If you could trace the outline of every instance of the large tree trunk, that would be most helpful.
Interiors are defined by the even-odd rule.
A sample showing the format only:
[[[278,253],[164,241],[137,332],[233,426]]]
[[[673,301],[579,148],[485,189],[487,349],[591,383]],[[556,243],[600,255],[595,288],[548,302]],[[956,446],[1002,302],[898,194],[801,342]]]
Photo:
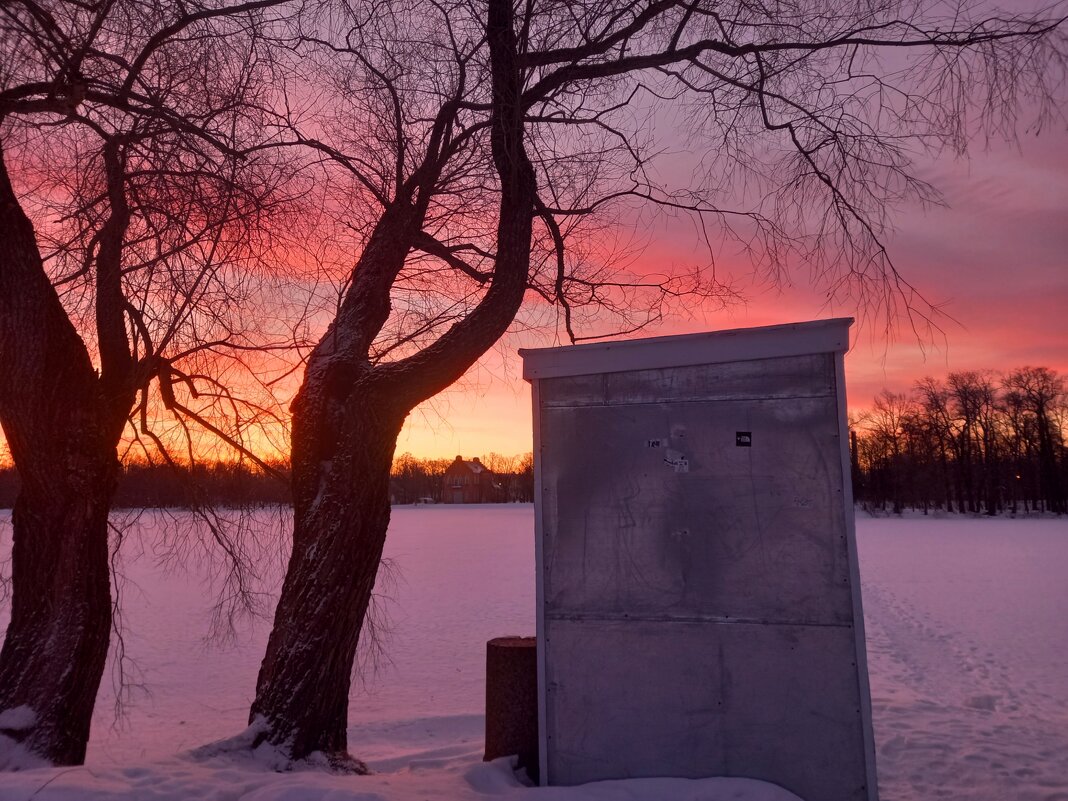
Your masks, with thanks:
[[[116,443],[122,419],[111,413],[85,346],[67,316],[43,268],[32,225],[23,212],[9,182],[0,149],[0,418],[21,482],[13,515],[12,594],[11,619],[0,655],[0,712],[23,708],[8,734],[23,742],[33,752],[57,764],[80,764],[84,759],[94,701],[103,670],[111,622],[107,516],[117,477]]]
[[[335,767],[362,771],[364,766],[347,756],[347,707],[353,661],[381,557],[390,516],[389,483],[393,452],[407,409],[395,411],[386,400],[354,394],[348,401],[324,397],[321,386],[307,382],[293,408],[294,537],[293,550],[258,680],[256,696],[250,712],[250,723],[264,719],[263,738],[285,747],[290,757],[301,760],[316,751],[324,753]]]
[[[58,765],[77,765],[84,761],[93,710],[106,658],[111,624],[107,515],[118,466],[113,448],[110,454],[67,470],[57,464],[55,481],[43,487],[24,480],[13,511],[12,599],[11,618],[0,656],[0,710],[28,708],[33,715],[5,734],[19,740],[31,751]]]

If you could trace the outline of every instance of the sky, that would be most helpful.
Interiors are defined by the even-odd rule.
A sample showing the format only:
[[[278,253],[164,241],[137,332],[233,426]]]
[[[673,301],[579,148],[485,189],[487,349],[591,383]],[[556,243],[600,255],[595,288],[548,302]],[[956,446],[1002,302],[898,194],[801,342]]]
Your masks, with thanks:
[[[968,160],[950,156],[923,166],[918,173],[940,190],[946,206],[922,208],[917,205],[898,207],[893,216],[894,231],[887,239],[890,254],[900,272],[938,310],[936,331],[915,331],[904,325],[888,331],[864,309],[840,300],[832,302],[800,273],[779,286],[746,279],[744,259],[731,260],[743,299],[725,309],[717,306],[698,307],[641,332],[653,336],[769,325],[844,316],[858,317],[846,362],[848,396],[852,410],[863,408],[884,388],[902,392],[923,376],[943,377],[948,371],[977,369],[1008,370],[1028,365],[1049,367],[1068,376],[1068,123],[1064,117],[1047,126],[1041,137],[1021,132],[1019,142],[974,145]],[[514,334],[506,336],[460,383],[413,411],[398,441],[397,452],[424,457],[482,456],[494,452],[512,456],[532,450],[530,387],[522,380],[517,348],[564,343]],[[685,223],[663,223],[634,233],[646,246],[632,268],[637,272],[658,272],[706,259],[698,239],[683,230]],[[1004,4],[1017,11],[1032,9],[1044,0],[1018,0]],[[656,118],[653,128],[670,123]],[[0,441],[0,464],[6,462]]]
[[[800,275],[790,285],[775,287],[753,283],[744,290],[745,301],[726,309],[693,310],[690,319],[673,318],[642,334],[650,336],[768,325],[845,316],[857,317],[846,362],[847,392],[851,409],[864,408],[884,388],[902,392],[923,376],[943,377],[950,371],[979,369],[1008,370],[1026,365],[1046,366],[1068,376],[1068,132],[1063,121],[1057,127],[1012,143],[996,143],[975,149],[967,160],[948,158],[924,168],[921,174],[941,191],[946,206],[923,209],[916,205],[899,208],[888,248],[897,267],[940,313],[936,318],[940,331],[920,335],[901,325],[888,334],[882,325],[864,320],[864,310],[845,303],[831,304]],[[411,413],[396,450],[426,457],[476,456],[494,452],[511,455],[532,451],[530,387],[522,379],[517,347],[537,344],[510,335],[457,385]],[[641,259],[650,267],[677,257],[677,241],[666,233],[654,234]]]

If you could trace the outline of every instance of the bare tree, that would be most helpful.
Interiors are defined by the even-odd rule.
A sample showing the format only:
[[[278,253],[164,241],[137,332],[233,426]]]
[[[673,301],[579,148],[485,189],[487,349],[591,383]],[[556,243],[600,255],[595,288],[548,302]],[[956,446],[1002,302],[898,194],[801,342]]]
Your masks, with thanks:
[[[524,147],[518,54],[509,4],[497,4],[484,29],[446,27],[448,35],[459,36],[451,52],[456,70],[436,84],[440,108],[426,116],[402,106],[402,76],[389,73],[392,54],[407,47],[413,53],[418,42],[403,42],[396,27],[379,41],[381,65],[356,48],[347,50],[364,73],[375,79],[367,98],[386,100],[382,131],[371,131],[392,149],[392,158],[373,161],[380,153],[350,166],[365,190],[380,206],[335,318],[307,361],[305,380],[293,404],[292,466],[295,516],[293,552],[260,675],[250,717],[266,719],[263,736],[300,758],[321,750],[339,767],[363,770],[346,752],[346,722],[350,675],[358,639],[374,583],[389,518],[389,477],[396,441],[405,417],[414,406],[452,383],[505,332],[519,308],[526,290],[536,181]],[[474,307],[431,344],[398,360],[371,364],[376,340],[390,322],[391,294],[412,250],[430,251],[489,286]],[[472,212],[443,190],[452,178],[484,189],[472,198],[483,198],[488,176],[479,161],[487,147],[500,185],[492,273],[471,268],[436,235]],[[485,96],[494,113],[481,119],[463,113],[471,70],[488,85],[469,89]],[[389,28],[397,22],[377,10],[361,24]],[[403,351],[415,337],[393,334],[384,351]],[[475,62],[485,40],[495,69],[488,73]],[[420,322],[416,336],[434,326]],[[309,658],[321,668],[309,673]]]
[[[957,442],[954,419],[949,408],[950,393],[943,382],[930,377],[926,377],[916,382],[915,389],[924,422],[924,436],[936,456],[938,471],[941,481],[947,511],[953,511],[953,498],[957,497],[960,511],[964,512],[964,499],[959,494],[955,495],[953,477],[950,467],[950,457]]]
[[[21,483],[14,508],[11,617],[0,656],[0,710],[22,709],[18,730],[3,732],[55,764],[79,764],[84,758],[93,707],[108,647],[112,605],[109,583],[108,517],[120,465],[116,448],[125,433],[165,455],[170,447],[153,424],[160,408],[186,433],[196,424],[239,449],[257,409],[241,402],[225,380],[250,342],[237,304],[249,290],[251,238],[269,214],[279,175],[266,160],[239,159],[240,139],[258,128],[264,113],[263,78],[269,67],[259,42],[260,10],[278,4],[267,0],[237,4],[140,2],[22,2],[0,5],[0,379],[0,418]]]
[[[959,480],[959,495],[962,505],[966,498],[970,512],[977,512],[984,501],[989,514],[995,514],[997,504],[997,483],[996,473],[998,454],[998,443],[996,415],[998,406],[994,382],[990,374],[977,371],[950,372],[947,380],[949,401],[956,422],[954,452]]]
[[[1015,515],[1022,500],[1024,512],[1041,510],[1063,514],[1065,447],[1064,393],[1063,380],[1049,368],[1022,367],[997,378],[995,372],[984,370],[950,372],[945,381],[927,377],[917,382],[910,395],[884,391],[874,399],[873,407],[855,419],[855,449],[859,457],[856,467],[861,479],[856,497],[869,509],[882,508],[891,500],[895,514],[906,508],[943,508],[961,513],[994,515],[1006,510]]]
[[[650,323],[670,299],[719,292],[714,270],[653,277],[629,274],[603,252],[609,224],[643,203],[692,215],[699,229],[730,235],[771,275],[804,263],[825,286],[895,310],[916,300],[881,244],[890,203],[931,193],[909,170],[909,146],[964,146],[972,101],[981,99],[981,129],[1003,128],[1021,92],[1048,102],[1050,77],[1064,48],[1057,20],[1008,15],[974,19],[956,5],[946,16],[909,2],[851,3],[828,14],[821,3],[585,2],[527,2],[517,12],[509,0],[424,5],[330,6],[305,27],[301,53],[331,74],[334,92],[317,122],[293,120],[300,139],[351,181],[346,199],[333,204],[357,240],[351,268],[337,277],[340,301],[309,359],[293,408],[294,547],[249,716],[259,735],[299,759],[320,750],[339,768],[362,769],[347,753],[346,729],[350,673],[389,522],[389,473],[398,434],[409,410],[459,378],[509,327],[528,294],[536,310],[554,304],[572,341],[580,338],[579,325],[606,310],[620,313],[624,332]],[[693,170],[694,182],[671,188],[656,178],[657,121],[672,116],[708,146],[708,159]]]
[[[867,431],[861,445],[869,481],[883,497],[889,497],[895,514],[899,514],[903,509],[906,495],[905,478],[900,463],[908,451],[910,443],[910,422],[915,415],[915,403],[906,395],[884,390],[874,400],[872,409],[860,416],[858,423]]]
[[[1062,431],[1055,421],[1055,414],[1058,407],[1063,405],[1065,397],[1065,381],[1056,372],[1044,367],[1023,367],[1012,372],[1003,382],[1008,396],[1008,404],[1027,417],[1034,434],[1034,450],[1037,456],[1039,497],[1043,498],[1048,510],[1058,514],[1068,513],[1068,499],[1066,495],[1064,479],[1064,458],[1057,459],[1058,452],[1064,454],[1064,443]]]

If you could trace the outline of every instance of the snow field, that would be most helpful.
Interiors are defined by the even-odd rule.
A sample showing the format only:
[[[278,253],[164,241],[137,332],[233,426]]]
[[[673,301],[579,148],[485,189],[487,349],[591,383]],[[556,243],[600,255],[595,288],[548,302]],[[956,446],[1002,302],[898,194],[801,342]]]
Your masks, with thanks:
[[[893,520],[857,520],[880,789],[885,801],[917,801],[943,798],[976,801],[1068,801],[1068,521],[991,519]]]
[[[350,749],[377,771],[372,777],[341,777],[305,770],[276,773],[277,754],[228,749],[225,744],[189,751],[242,733],[284,560],[272,533],[256,549],[258,598],[269,619],[242,620],[230,639],[208,641],[214,588],[209,560],[189,559],[187,571],[168,566],[161,546],[176,522],[146,514],[132,523],[123,546],[126,672],[133,684],[123,717],[115,719],[114,653],[102,686],[86,767],[0,774],[0,799],[185,799],[414,801],[418,799],[592,801],[786,801],[796,797],[768,784],[737,779],[689,781],[666,779],[605,782],[580,788],[524,788],[503,761],[482,764],[485,642],[494,636],[534,633],[533,508],[513,506],[395,507],[387,548],[387,579],[379,582],[377,612],[380,655],[364,649],[362,678],[355,683],[350,706]],[[1068,801],[1068,520],[872,519],[860,517],[858,529],[881,798],[885,801]],[[263,533],[285,524],[277,513],[265,512],[258,525]]]

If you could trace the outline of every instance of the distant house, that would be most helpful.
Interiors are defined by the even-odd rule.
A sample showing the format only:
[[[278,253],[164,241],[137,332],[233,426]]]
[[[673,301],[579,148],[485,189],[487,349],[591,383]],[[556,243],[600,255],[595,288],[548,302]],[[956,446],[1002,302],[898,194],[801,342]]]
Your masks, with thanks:
[[[499,501],[500,488],[493,473],[481,463],[477,457],[467,461],[458,456],[443,474],[442,503],[479,503]]]

